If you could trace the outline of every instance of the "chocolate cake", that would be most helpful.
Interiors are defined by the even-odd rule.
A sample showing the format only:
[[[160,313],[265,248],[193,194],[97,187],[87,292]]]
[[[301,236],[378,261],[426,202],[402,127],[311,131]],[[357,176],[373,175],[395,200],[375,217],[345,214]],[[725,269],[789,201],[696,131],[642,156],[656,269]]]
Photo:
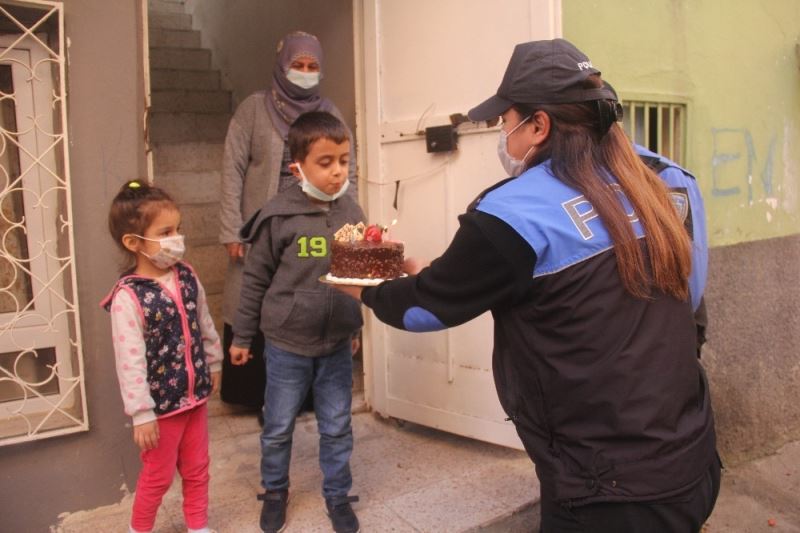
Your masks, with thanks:
[[[383,241],[382,234],[386,229],[378,226],[372,226],[366,227],[361,223],[357,225],[346,225],[337,232],[331,246],[331,256],[330,274],[338,278],[363,279],[389,279],[399,277],[402,273],[404,250],[403,242]]]

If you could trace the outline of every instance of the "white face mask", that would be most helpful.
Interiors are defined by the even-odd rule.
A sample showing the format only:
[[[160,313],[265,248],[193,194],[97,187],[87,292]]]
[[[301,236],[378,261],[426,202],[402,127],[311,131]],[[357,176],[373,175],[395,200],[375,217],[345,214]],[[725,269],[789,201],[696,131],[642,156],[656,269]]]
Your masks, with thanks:
[[[138,237],[146,241],[158,242],[160,247],[159,251],[151,255],[140,252],[145,256],[157,267],[161,269],[168,269],[183,258],[185,251],[184,235],[178,235],[170,236],[159,239],[151,239],[136,235]]]
[[[517,177],[524,171],[528,158],[534,147],[533,145],[526,153],[521,160],[516,159],[508,153],[507,145],[508,137],[523,124],[530,119],[530,115],[517,124],[511,131],[507,133],[501,129],[498,141],[497,151],[501,164],[510,177]]]
[[[332,195],[325,193],[309,182],[304,173],[300,164],[301,163],[295,162],[302,179],[301,188],[304,193],[313,198],[323,201],[329,202],[337,199],[344,195],[349,187],[349,179],[346,179],[339,191]]]
[[[286,75],[287,79],[292,83],[304,89],[308,89],[318,86],[320,79],[320,72],[304,72],[294,69],[289,69]]]

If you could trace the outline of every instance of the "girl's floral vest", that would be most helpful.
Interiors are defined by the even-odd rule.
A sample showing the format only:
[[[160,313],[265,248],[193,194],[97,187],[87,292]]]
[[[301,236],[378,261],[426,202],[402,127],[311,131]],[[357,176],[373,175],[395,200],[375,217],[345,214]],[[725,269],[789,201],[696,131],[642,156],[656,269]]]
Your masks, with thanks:
[[[138,302],[143,319],[144,329],[143,334],[146,347],[147,377],[150,387],[150,393],[155,403],[154,412],[159,416],[189,407],[208,397],[211,391],[210,373],[206,363],[197,311],[198,284],[192,269],[180,262],[173,267],[180,293],[175,295],[156,280],[128,274],[119,279],[104,307],[109,312],[113,296],[120,290],[128,290]]]

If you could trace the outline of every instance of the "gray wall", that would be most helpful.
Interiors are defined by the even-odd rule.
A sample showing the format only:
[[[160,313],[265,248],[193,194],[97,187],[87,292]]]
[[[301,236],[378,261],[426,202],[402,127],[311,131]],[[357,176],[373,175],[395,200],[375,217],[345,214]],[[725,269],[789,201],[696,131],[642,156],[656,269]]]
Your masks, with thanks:
[[[800,262],[800,235],[714,248],[710,252],[709,286],[706,295],[709,318],[708,343],[703,355],[703,362],[708,371],[718,430],[719,447],[725,461],[735,463],[774,452],[786,442],[800,439],[800,335],[800,296],[798,288],[797,266]]]
[[[50,524],[56,524],[58,513],[91,508],[120,501],[123,485],[133,490],[139,466],[138,455],[123,411],[116,379],[108,315],[96,305],[111,287],[116,276],[118,256],[105,227],[109,202],[124,180],[146,174],[141,123],[143,96],[141,65],[141,19],[138,0],[65,0],[66,33],[71,42],[68,52],[68,105],[73,208],[85,374],[90,428],[89,432],[0,448],[0,530],[14,533],[47,531]]]
[[[355,99],[352,0],[186,0],[187,11],[192,13],[194,28],[202,31],[202,46],[212,50],[214,66],[222,71],[223,80],[232,92],[235,106],[253,92],[270,86],[277,42],[289,31],[302,30],[316,35],[322,44],[324,53],[322,94],[332,100],[341,111],[351,129],[355,132]]]

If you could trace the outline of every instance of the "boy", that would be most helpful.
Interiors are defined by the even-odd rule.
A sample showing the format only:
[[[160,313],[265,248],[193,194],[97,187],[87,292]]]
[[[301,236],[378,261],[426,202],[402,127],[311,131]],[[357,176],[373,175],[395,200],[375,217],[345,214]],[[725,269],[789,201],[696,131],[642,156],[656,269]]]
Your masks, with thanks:
[[[334,231],[347,223],[354,224],[364,220],[363,212],[351,197],[346,195],[350,146],[347,128],[336,118],[327,112],[311,112],[300,116],[289,129],[290,171],[300,180],[299,184],[280,192],[245,224],[239,236],[252,246],[246,258],[239,306],[234,323],[234,336],[230,353],[233,364],[244,364],[251,356],[249,347],[259,325],[266,339],[265,359],[268,370],[265,395],[261,466],[263,493],[257,497],[263,502],[259,525],[264,532],[276,533],[285,528],[289,481],[289,469],[294,421],[309,388],[313,388],[314,408],[320,434],[320,460],[326,509],[336,533],[357,532],[360,526],[350,504],[359,498],[348,495],[352,482],[349,463],[353,442],[351,423],[352,353],[358,342],[353,341],[362,324],[359,302],[317,281],[329,270],[330,260],[328,254]]]

